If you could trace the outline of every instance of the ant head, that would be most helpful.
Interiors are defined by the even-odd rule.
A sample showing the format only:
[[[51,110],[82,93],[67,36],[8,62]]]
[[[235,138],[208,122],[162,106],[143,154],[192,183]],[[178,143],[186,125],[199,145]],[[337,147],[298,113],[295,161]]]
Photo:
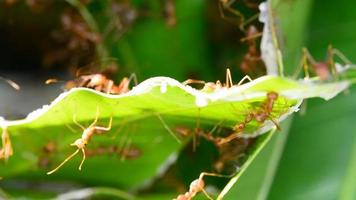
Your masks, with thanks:
[[[278,94],[279,93],[275,92],[271,91],[273,92],[268,92],[267,94],[267,98],[270,100],[276,100],[278,98]]]
[[[233,127],[234,131],[242,131],[245,127],[245,123],[240,123],[235,126],[234,125],[234,129]]]
[[[87,143],[87,142],[82,139],[78,139],[73,143],[72,142],[71,146],[75,146],[79,149],[81,149],[85,148],[85,147]]]
[[[203,180],[201,179],[197,179],[195,180],[190,184],[190,188],[189,192],[192,193],[197,193],[203,190],[205,186],[205,184]]]

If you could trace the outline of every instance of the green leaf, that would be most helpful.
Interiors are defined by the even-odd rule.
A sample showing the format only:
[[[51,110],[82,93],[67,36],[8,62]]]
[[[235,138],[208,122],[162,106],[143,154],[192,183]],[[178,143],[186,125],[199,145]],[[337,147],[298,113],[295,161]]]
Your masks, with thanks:
[[[126,94],[122,95],[110,95],[83,88],[76,88],[62,94],[50,105],[30,113],[26,119],[14,121],[1,120],[1,127],[7,127],[13,146],[14,154],[6,165],[0,166],[1,175],[5,180],[13,178],[22,179],[30,178],[49,181],[58,180],[74,181],[91,185],[96,184],[119,187],[124,190],[136,188],[164,172],[169,165],[175,160],[176,156],[188,139],[180,136],[173,132],[174,128],[182,125],[189,128],[194,128],[198,119],[203,127],[212,127],[218,124],[223,127],[231,128],[235,125],[244,121],[246,116],[253,111],[261,109],[261,105],[266,101],[266,93],[273,91],[280,95],[275,102],[270,117],[279,122],[297,110],[302,99],[314,97],[331,98],[348,86],[348,82],[329,83],[321,84],[309,82],[300,82],[273,76],[265,76],[243,85],[219,89],[207,92],[196,90],[173,79],[162,77],[151,78],[145,81]],[[98,116],[98,126],[108,126],[109,118],[113,117],[113,125],[110,131],[94,135],[85,149],[100,153],[101,149],[115,146],[120,149],[124,146],[134,148],[136,153],[131,159],[116,155],[111,157],[106,155],[96,156],[87,159],[81,172],[76,169],[80,162],[80,153],[50,177],[44,174],[61,162],[77,149],[71,145],[75,140],[81,138],[81,131],[73,122],[73,115],[85,128]],[[240,135],[242,137],[254,137],[274,128],[274,124],[270,119],[262,123],[252,120]],[[246,162],[250,163],[257,153],[271,136],[265,135],[256,144]],[[44,150],[47,144],[54,144],[54,151]],[[71,132],[68,126],[76,131]]]

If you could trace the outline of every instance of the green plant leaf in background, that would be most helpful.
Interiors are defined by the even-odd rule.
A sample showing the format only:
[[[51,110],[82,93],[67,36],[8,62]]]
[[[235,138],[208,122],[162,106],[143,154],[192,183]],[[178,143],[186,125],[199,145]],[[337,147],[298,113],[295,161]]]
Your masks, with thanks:
[[[319,104],[321,101],[315,100],[308,101],[306,115],[296,115],[292,124],[289,138],[278,169],[269,198],[272,199],[355,199],[356,177],[354,172],[355,166],[354,162],[356,141],[354,124],[355,120],[355,89],[353,86],[349,91],[349,95],[339,96],[334,100],[325,104]],[[312,11],[309,19],[306,45],[314,56],[319,60],[324,60],[328,44],[330,44],[339,49],[353,61],[356,59],[354,52],[356,42],[356,38],[353,33],[355,29],[355,22],[354,1],[344,0],[325,3],[326,2],[315,0],[312,5]]]
[[[273,140],[267,146],[242,176],[240,181],[230,192],[226,199],[233,199],[237,197],[243,199],[337,199],[355,199],[355,184],[356,176],[350,168],[354,168],[354,158],[355,138],[351,132],[354,119],[352,112],[352,96],[347,95],[336,99],[344,99],[338,103],[333,101],[322,105],[320,101],[307,104],[307,115],[299,115],[295,118],[290,118],[288,124],[283,131],[285,135],[275,135]],[[345,9],[349,3],[345,1],[326,5],[320,1],[274,1],[273,8],[274,15],[279,29],[279,35],[284,59],[285,75],[292,76],[300,64],[301,47],[306,44],[305,40],[308,38],[307,29],[314,37],[307,46],[318,59],[323,60],[328,45],[331,44],[342,51],[352,60],[352,49],[354,45],[355,38],[347,34],[352,26],[344,25],[345,29],[334,27],[340,27],[344,24],[351,24],[355,23],[351,16],[353,12]],[[338,16],[329,18],[333,23],[326,19],[325,13],[331,13]],[[288,136],[286,151],[282,150]],[[283,154],[280,167],[278,157]],[[339,10],[343,10],[343,16],[339,15]],[[317,111],[312,107],[317,106]],[[338,137],[338,133],[343,133]],[[343,23],[345,19],[349,20]],[[331,121],[336,123],[327,123]]]

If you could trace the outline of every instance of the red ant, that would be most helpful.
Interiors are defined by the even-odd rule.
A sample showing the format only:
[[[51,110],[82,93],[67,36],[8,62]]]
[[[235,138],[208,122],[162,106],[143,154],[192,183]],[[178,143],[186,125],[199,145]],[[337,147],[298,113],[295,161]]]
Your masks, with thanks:
[[[225,88],[230,88],[233,86],[234,86],[232,79],[231,72],[229,68],[227,68],[226,71],[226,79],[225,84],[222,84],[219,80],[215,82],[217,83],[210,82],[200,81],[202,80],[189,79],[185,81],[182,83],[183,85],[194,84],[204,84],[202,91],[210,92]],[[252,79],[247,75],[241,79],[237,85],[238,86],[242,84],[245,80],[252,81]]]
[[[110,94],[122,94],[126,93],[130,91],[129,86],[132,79],[134,79],[135,83],[137,83],[137,82],[135,74],[132,74],[129,78],[125,77],[122,79],[119,85],[115,85],[113,80],[109,79],[105,75],[100,73],[95,73],[97,74],[83,75],[82,75],[75,79],[67,82],[64,87],[67,90],[69,90],[76,87],[85,87],[94,89],[94,90]],[[59,81],[56,79],[49,79],[44,83],[49,84]]]
[[[315,73],[320,79],[321,80],[327,80],[330,76],[330,71],[333,76],[336,77],[337,73],[336,66],[335,68],[334,56],[338,56],[341,60],[347,64],[352,64],[343,53],[329,45],[327,55],[325,61],[321,61],[321,62],[315,60],[307,49],[305,48],[302,49],[303,54],[301,62],[301,66],[303,67],[306,79],[309,79],[309,66],[310,64]],[[300,73],[298,69],[297,74]]]
[[[135,75],[131,75],[130,78],[124,77],[121,81],[119,85],[115,85],[113,81],[107,78],[105,75],[101,74],[92,74],[90,75],[83,75],[76,79],[77,80],[67,82],[66,86],[65,87],[66,89],[70,89],[74,87],[72,86],[79,87],[85,87],[94,89],[98,91],[104,92],[110,94],[121,94],[126,93],[130,90],[129,87],[130,82],[132,78],[135,78]]]
[[[205,187],[205,183],[203,179],[204,176],[224,177],[226,178],[231,176],[222,175],[213,173],[202,172],[199,177],[199,178],[191,182],[189,189],[189,191],[183,194],[178,195],[174,200],[190,200],[194,197],[195,197],[197,193],[202,192],[203,192],[208,199],[212,200],[214,198],[211,198],[205,190],[204,187]]]
[[[81,170],[81,168],[84,162],[86,157],[85,152],[85,148],[94,134],[101,134],[103,130],[104,131],[108,131],[111,129],[112,121],[112,116],[110,119],[108,127],[95,126],[98,120],[99,110],[97,109],[96,115],[95,119],[90,126],[86,128],[84,127],[76,121],[76,117],[74,114],[73,118],[73,122],[83,130],[82,137],[78,139],[73,143],[72,142],[71,146],[76,146],[77,150],[72,154],[66,158],[63,162],[54,169],[46,174],[48,175],[53,173],[56,171],[75,155],[81,150],[83,155],[83,158],[80,164],[78,169]]]
[[[248,49],[246,54],[244,55],[240,68],[245,74],[250,74],[253,72],[256,74],[265,74],[265,71],[260,67],[264,67],[263,61],[262,60],[261,55],[257,46],[256,38],[261,36],[261,34],[254,25],[250,25],[246,33],[246,37],[241,39],[241,42],[246,42],[248,46]]]
[[[269,118],[276,125],[277,129],[281,129],[280,128],[278,124],[274,119],[270,118],[273,108],[275,102],[278,98],[278,93],[274,92],[268,92],[267,95],[267,99],[262,103],[261,108],[260,110],[256,110],[249,113],[247,115],[243,121],[237,124],[232,128],[234,132],[226,137],[218,137],[214,136],[211,134],[213,131],[206,133],[202,131],[198,131],[197,133],[206,139],[213,142],[218,146],[225,144],[238,137],[245,128],[247,124],[251,122],[252,120],[256,120],[258,123],[262,124]]]
[[[225,84],[221,84],[221,83],[219,80],[215,82],[217,83],[210,82],[200,81],[202,80],[189,79],[185,81],[182,83],[183,85],[194,84],[204,84],[202,91],[206,91],[208,92],[218,90],[224,88],[229,88],[233,85],[231,75],[230,69],[228,68],[227,67],[226,74],[226,80]]]
[[[242,31],[244,31],[245,27],[245,25],[256,19],[258,16],[257,14],[246,20],[244,15],[239,11],[233,8],[233,4],[234,4],[236,0],[219,0],[219,10],[222,18],[226,20],[235,24],[237,24],[239,25],[239,29]],[[258,9],[258,4],[256,3],[252,3],[245,0],[244,2],[246,7],[252,9]],[[230,17],[226,16],[225,17],[224,10],[226,10],[232,14],[240,19],[238,22],[239,23],[234,22],[236,21]]]
[[[2,129],[2,149],[0,149],[0,159],[4,159],[6,162],[9,158],[9,157],[13,155],[13,151],[12,147],[11,142],[8,131],[6,126],[3,126]]]

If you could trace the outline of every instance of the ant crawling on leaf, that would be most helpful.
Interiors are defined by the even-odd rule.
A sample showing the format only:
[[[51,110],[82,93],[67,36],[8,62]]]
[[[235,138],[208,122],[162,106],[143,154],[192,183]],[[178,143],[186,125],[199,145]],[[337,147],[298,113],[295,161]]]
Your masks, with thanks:
[[[254,25],[250,25],[247,30],[246,33],[246,37],[243,38],[239,41],[244,42],[246,42],[248,47],[247,52],[244,56],[240,66],[240,69],[246,74],[250,74],[257,75],[266,74],[265,69],[261,56],[261,54],[257,46],[257,42],[256,39],[261,36],[261,34]]]
[[[183,194],[178,195],[174,200],[190,200],[194,197],[195,197],[197,193],[202,192],[203,192],[208,199],[212,200],[213,198],[209,196],[209,194],[205,191],[204,186],[205,188],[205,183],[203,179],[204,176],[224,177],[227,178],[232,177],[227,175],[223,175],[212,173],[202,172],[199,176],[199,178],[191,182],[189,189],[189,191]]]
[[[296,72],[295,77],[299,74],[301,68],[303,68],[304,69],[305,79],[309,79],[310,78],[309,71],[309,67],[310,65],[319,79],[323,81],[328,79],[329,77],[330,79],[330,72],[335,77],[337,77],[338,72],[335,65],[334,56],[336,56],[346,64],[351,65],[352,65],[352,63],[342,52],[337,49],[333,48],[330,44],[328,47],[327,55],[325,60],[320,62],[315,60],[310,53],[307,48],[303,48],[302,53],[301,65],[300,69]]]
[[[273,109],[274,104],[278,98],[279,97],[278,93],[274,92],[269,92],[268,91],[266,100],[261,105],[259,110],[255,110],[247,114],[244,120],[233,127],[233,133],[225,137],[218,137],[214,136],[211,134],[215,128],[211,131],[208,133],[203,132],[205,131],[198,131],[197,133],[201,136],[210,141],[214,142],[217,146],[221,146],[233,140],[238,137],[245,128],[246,128],[247,124],[254,120],[261,124],[262,124],[268,119],[269,119],[274,123],[278,130],[280,128],[278,124],[271,116]]]
[[[130,82],[133,77],[136,81],[136,78],[134,74],[129,77],[129,78],[125,77],[122,79],[119,85],[115,85],[113,81],[113,80],[108,79],[105,75],[101,74],[92,74],[88,75],[83,75],[76,79],[77,80],[67,82],[66,87],[67,89],[71,89],[73,87],[85,87],[94,89],[98,91],[104,92],[110,94],[121,94],[126,93],[130,90],[129,87]]]
[[[108,131],[111,129],[112,121],[112,116],[110,119],[108,127],[96,126],[96,124],[98,120],[99,113],[99,109],[97,108],[95,119],[91,124],[90,126],[86,128],[84,127],[76,121],[76,117],[74,114],[73,118],[73,122],[83,130],[82,136],[73,143],[72,142],[71,146],[76,146],[77,150],[72,154],[66,158],[63,162],[54,169],[51,171],[47,173],[47,175],[51,174],[58,170],[61,167],[81,150],[83,155],[83,157],[78,169],[81,170],[81,169],[86,157],[85,150],[86,145],[87,145],[94,134],[101,134],[103,130],[104,131]]]
[[[232,79],[231,72],[229,68],[227,68],[226,71],[226,79],[225,84],[222,84],[219,80],[215,82],[217,83],[210,82],[200,81],[202,80],[189,79],[185,81],[182,83],[183,85],[194,84],[204,84],[202,91],[206,91],[209,92],[214,91],[225,88],[232,88],[230,87],[234,86]],[[241,79],[237,85],[238,86],[242,85],[242,84],[245,80],[252,81],[252,79],[247,75]]]
[[[280,130],[280,128],[278,124],[274,119],[270,117],[273,110],[274,103],[275,103],[279,96],[278,93],[274,92],[268,92],[267,95],[267,99],[262,103],[261,108],[261,109],[257,111],[253,111],[246,116],[243,122],[239,123],[233,127],[234,132],[230,135],[224,138],[218,137],[215,141],[218,146],[220,146],[236,138],[245,129],[246,125],[252,121],[254,119],[259,123],[263,124],[267,119],[269,119],[274,123],[276,127]]]
[[[91,88],[97,91],[103,92],[109,94],[122,94],[126,93],[130,91],[129,86],[132,79],[134,80],[135,84],[137,84],[137,79],[135,74],[132,74],[129,78],[125,77],[123,78],[119,84],[120,85],[115,85],[114,81],[110,79],[103,73],[93,73],[95,74],[83,75],[82,75],[77,78],[73,80],[67,81],[67,82],[64,87],[67,90],[78,87],[82,87]],[[44,83],[49,84],[59,81],[56,79],[49,79]]]
[[[212,82],[207,82],[200,80],[192,79],[188,79],[182,83],[183,85],[196,84],[204,84],[202,91],[213,91],[224,88],[229,88],[233,85],[231,75],[230,69],[228,67],[226,70],[226,80],[225,84],[222,84],[219,80],[214,83]]]

